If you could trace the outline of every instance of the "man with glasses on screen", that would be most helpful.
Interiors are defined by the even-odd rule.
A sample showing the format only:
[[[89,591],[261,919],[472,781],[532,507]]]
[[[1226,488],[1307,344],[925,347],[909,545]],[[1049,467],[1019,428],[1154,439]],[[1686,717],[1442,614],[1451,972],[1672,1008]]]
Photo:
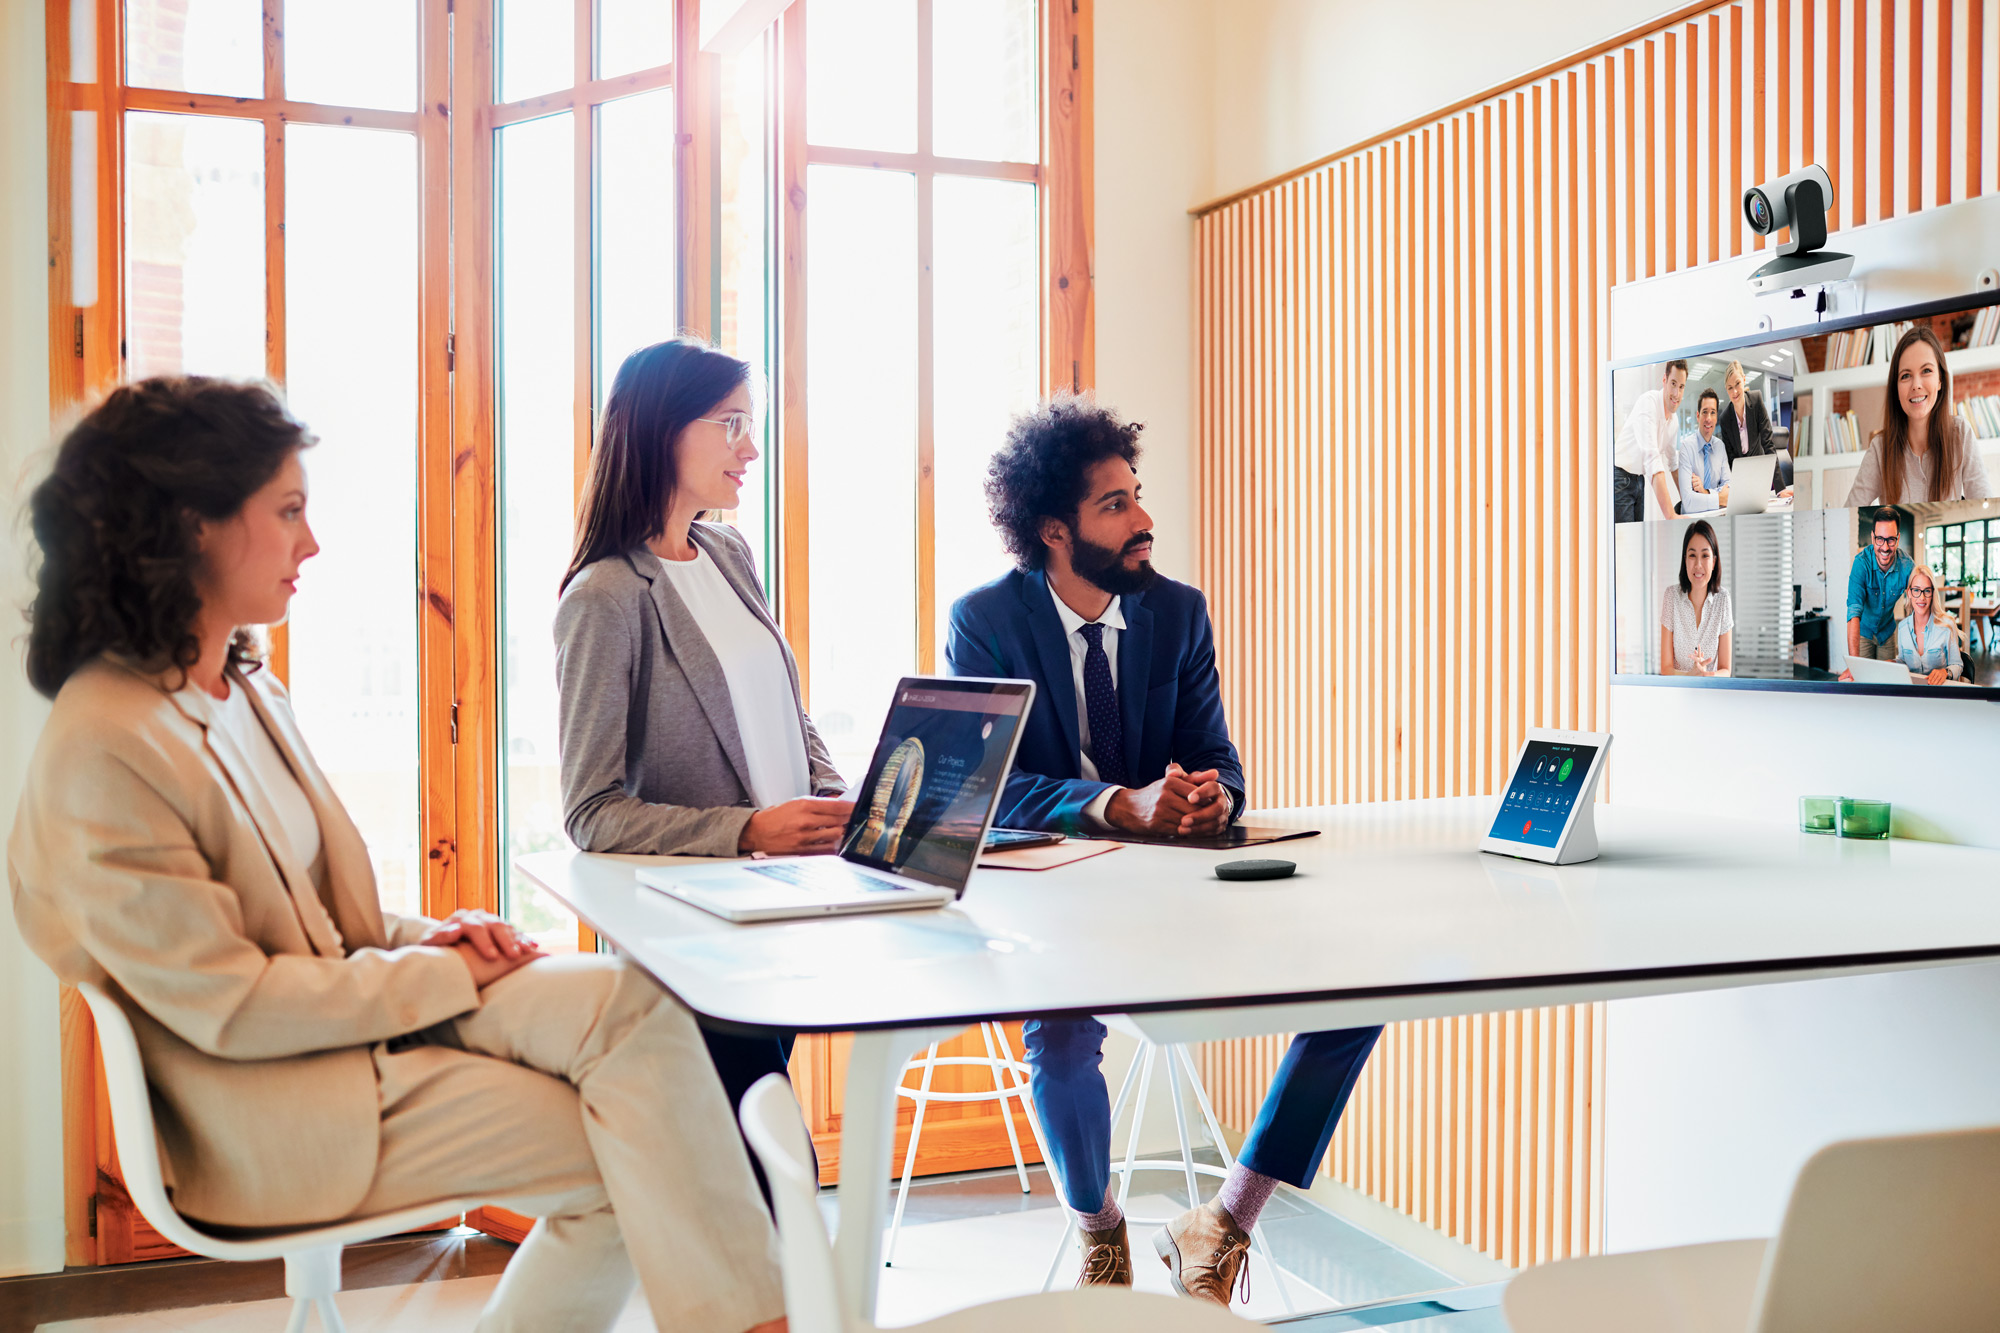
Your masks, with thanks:
[[[1872,516],[1870,545],[1856,553],[1849,572],[1847,590],[1847,652],[1849,656],[1883,660],[1897,660],[1897,628],[1896,605],[1906,589],[1914,564],[1910,557],[1900,552],[1900,512],[1892,507],[1882,507]]]
[[[957,600],[945,655],[954,675],[1034,679],[1038,687],[996,823],[1006,827],[1088,834],[1110,830],[1166,843],[1221,834],[1245,805],[1245,782],[1223,710],[1212,625],[1200,590],[1157,574],[1150,562],[1154,537],[1135,473],[1140,429],[1082,397],[1063,395],[1015,419],[989,467],[986,490],[992,517],[1018,568]],[[1292,1043],[1238,1158],[1213,1201],[1189,1209],[1154,1237],[1177,1293],[1227,1306],[1245,1271],[1250,1230],[1279,1182],[1308,1187],[1380,1027],[1301,1034]],[[1110,1103],[1101,1065],[1105,1026],[1087,1015],[1029,1019],[1023,1028],[1032,1090],[1059,1189],[1078,1219],[1082,1242],[1081,1284],[1132,1285],[1131,1257],[1125,1218],[1110,1190]],[[1199,948],[1202,921],[1184,922],[1189,945]]]

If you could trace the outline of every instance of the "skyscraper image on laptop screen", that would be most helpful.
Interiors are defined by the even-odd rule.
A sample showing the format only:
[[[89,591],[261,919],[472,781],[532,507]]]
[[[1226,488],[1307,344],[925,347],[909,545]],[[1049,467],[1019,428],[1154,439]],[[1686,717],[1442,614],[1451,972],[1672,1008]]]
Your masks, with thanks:
[[[980,849],[997,789],[1006,779],[1017,732],[1032,692],[1022,683],[957,678],[945,683],[906,677],[898,687],[867,774],[850,792],[856,803],[840,853],[849,861],[891,871],[927,883],[957,888],[965,884]]]

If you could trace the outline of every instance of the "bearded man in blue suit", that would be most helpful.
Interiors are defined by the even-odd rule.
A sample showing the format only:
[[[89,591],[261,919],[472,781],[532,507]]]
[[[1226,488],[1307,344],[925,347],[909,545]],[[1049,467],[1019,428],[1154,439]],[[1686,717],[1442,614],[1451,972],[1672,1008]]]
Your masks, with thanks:
[[[995,822],[1002,827],[1173,840],[1215,838],[1245,809],[1246,787],[1239,756],[1229,737],[1205,598],[1198,589],[1157,574],[1150,562],[1154,539],[1135,470],[1140,429],[1084,398],[1064,394],[1018,417],[991,463],[985,487],[991,515],[1018,568],[957,600],[945,652],[955,675],[1033,679],[1039,688]],[[1158,1233],[1154,1245],[1180,1294],[1227,1305],[1245,1272],[1250,1229],[1278,1182],[1308,1187],[1380,1027],[1302,1034],[1292,1044],[1236,1163],[1214,1200],[1191,1208]],[[1023,1027],[1033,1093],[1060,1188],[1082,1231],[1082,1284],[1131,1284],[1131,1257],[1125,1219],[1109,1189],[1110,1105],[1100,1063],[1106,1028],[1089,1014],[1031,1018]],[[1190,954],[1202,946],[1191,931]]]

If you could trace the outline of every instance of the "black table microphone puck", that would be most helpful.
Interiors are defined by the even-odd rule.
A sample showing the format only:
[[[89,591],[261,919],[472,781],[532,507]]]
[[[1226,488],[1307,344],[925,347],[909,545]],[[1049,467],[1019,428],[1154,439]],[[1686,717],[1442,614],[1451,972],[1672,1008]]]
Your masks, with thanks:
[[[1221,880],[1242,881],[1277,879],[1291,876],[1297,870],[1294,862],[1277,859],[1248,859],[1218,864],[1215,868],[1215,875]]]

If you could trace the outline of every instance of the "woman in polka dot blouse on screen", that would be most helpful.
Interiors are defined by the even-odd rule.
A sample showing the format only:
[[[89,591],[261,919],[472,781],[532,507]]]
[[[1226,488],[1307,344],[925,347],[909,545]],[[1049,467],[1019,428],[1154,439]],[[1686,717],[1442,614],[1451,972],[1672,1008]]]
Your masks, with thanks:
[[[1723,583],[1718,542],[1713,527],[1703,519],[1691,523],[1684,533],[1677,583],[1664,589],[1660,617],[1660,673],[1727,677],[1730,673],[1733,621],[1731,605]]]

